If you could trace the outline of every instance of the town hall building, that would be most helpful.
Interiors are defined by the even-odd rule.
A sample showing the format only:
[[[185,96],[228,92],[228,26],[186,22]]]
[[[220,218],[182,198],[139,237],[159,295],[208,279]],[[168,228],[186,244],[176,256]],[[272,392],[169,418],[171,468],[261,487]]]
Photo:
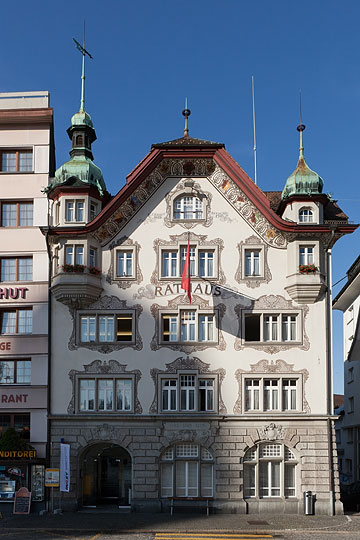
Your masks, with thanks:
[[[331,306],[330,290],[331,250],[336,241],[356,228],[330,198],[322,193],[323,181],[305,162],[302,140],[304,125],[299,125],[300,153],[297,167],[285,182],[283,192],[263,192],[226,151],[224,144],[190,137],[187,122],[190,111],[184,110],[186,120],[184,137],[156,144],[127,177],[125,186],[112,198],[108,192],[101,171],[93,162],[92,145],[97,137],[90,117],[83,106],[72,118],[68,133],[71,143],[70,159],[57,170],[47,189],[50,212],[49,228],[44,228],[51,258],[51,402],[49,414],[54,467],[59,464],[59,442],[70,443],[71,491],[63,494],[63,508],[98,507],[109,504],[138,511],[167,511],[190,500],[193,505],[209,505],[215,512],[262,513],[303,513],[303,493],[310,489],[316,498],[316,514],[341,513],[332,409]],[[185,261],[189,261],[190,293],[181,287]]]

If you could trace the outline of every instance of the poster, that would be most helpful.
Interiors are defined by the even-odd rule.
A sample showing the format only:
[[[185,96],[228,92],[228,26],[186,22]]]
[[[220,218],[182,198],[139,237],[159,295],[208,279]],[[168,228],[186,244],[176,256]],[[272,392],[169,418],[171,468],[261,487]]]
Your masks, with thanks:
[[[65,492],[70,492],[70,445],[62,443],[60,445],[60,491]]]

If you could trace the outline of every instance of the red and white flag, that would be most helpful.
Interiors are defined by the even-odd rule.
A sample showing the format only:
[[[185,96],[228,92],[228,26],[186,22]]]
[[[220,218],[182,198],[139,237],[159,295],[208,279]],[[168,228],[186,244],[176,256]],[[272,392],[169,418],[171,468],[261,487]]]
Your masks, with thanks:
[[[181,284],[181,288],[186,291],[187,291],[187,295],[189,299],[189,303],[191,304],[191,293],[190,272],[190,253],[189,238],[188,240],[187,249],[185,261],[182,275]]]

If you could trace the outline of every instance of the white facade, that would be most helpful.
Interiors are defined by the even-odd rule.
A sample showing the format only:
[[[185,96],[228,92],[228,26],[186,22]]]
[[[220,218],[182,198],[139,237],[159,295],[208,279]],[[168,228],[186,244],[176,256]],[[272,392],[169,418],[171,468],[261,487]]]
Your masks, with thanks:
[[[35,451],[34,457],[30,460],[20,458],[6,459],[5,455],[1,457],[0,487],[17,479],[8,471],[15,468],[22,471],[24,483],[33,493],[33,501],[44,501],[43,473],[47,449],[48,367],[48,258],[45,238],[38,227],[47,225],[47,199],[43,191],[49,180],[49,175],[54,167],[53,118],[48,92],[0,93],[0,280],[0,370],[1,434],[10,426],[22,434]],[[0,501],[11,500],[1,490]]]
[[[347,272],[348,281],[336,297],[333,304],[334,309],[343,310],[344,376],[344,411],[336,425],[336,430],[338,446],[340,481],[344,484],[350,484],[360,480],[360,463],[359,454],[360,432],[360,410],[359,391],[360,369],[360,271],[360,258],[359,256]]]
[[[339,496],[335,442],[333,438],[330,303],[328,292],[332,243],[355,228],[347,224],[346,216],[327,224],[332,203],[322,194],[315,199],[313,224],[281,219],[291,204],[301,209],[305,204],[295,198],[277,205],[259,189],[226,152],[222,144],[186,138],[153,146],[150,153],[128,177],[126,185],[89,224],[61,222],[49,229],[52,258],[52,347],[51,432],[56,466],[61,437],[71,445],[71,489],[64,501],[65,507],[100,506],[112,500],[137,510],[160,510],[193,497],[200,505],[208,498],[217,511],[303,513],[303,491],[311,490],[316,496],[316,513],[330,514],[343,511]],[[48,195],[59,203],[58,216],[64,216],[67,201],[84,200],[89,196],[80,183],[51,187]],[[189,243],[192,303],[180,284]],[[301,265],[316,266],[314,273],[303,274],[298,271]],[[314,204],[308,196],[305,207]],[[58,223],[53,213],[51,223]]]

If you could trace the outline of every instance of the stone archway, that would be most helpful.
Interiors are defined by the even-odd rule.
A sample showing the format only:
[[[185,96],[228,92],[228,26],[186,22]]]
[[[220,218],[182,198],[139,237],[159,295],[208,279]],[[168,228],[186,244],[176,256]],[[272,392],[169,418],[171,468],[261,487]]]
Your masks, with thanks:
[[[113,443],[102,442],[90,446],[85,449],[80,459],[81,475],[81,505],[89,507],[99,507],[108,505],[127,506],[131,504],[131,494],[132,462],[130,454],[122,447]]]

